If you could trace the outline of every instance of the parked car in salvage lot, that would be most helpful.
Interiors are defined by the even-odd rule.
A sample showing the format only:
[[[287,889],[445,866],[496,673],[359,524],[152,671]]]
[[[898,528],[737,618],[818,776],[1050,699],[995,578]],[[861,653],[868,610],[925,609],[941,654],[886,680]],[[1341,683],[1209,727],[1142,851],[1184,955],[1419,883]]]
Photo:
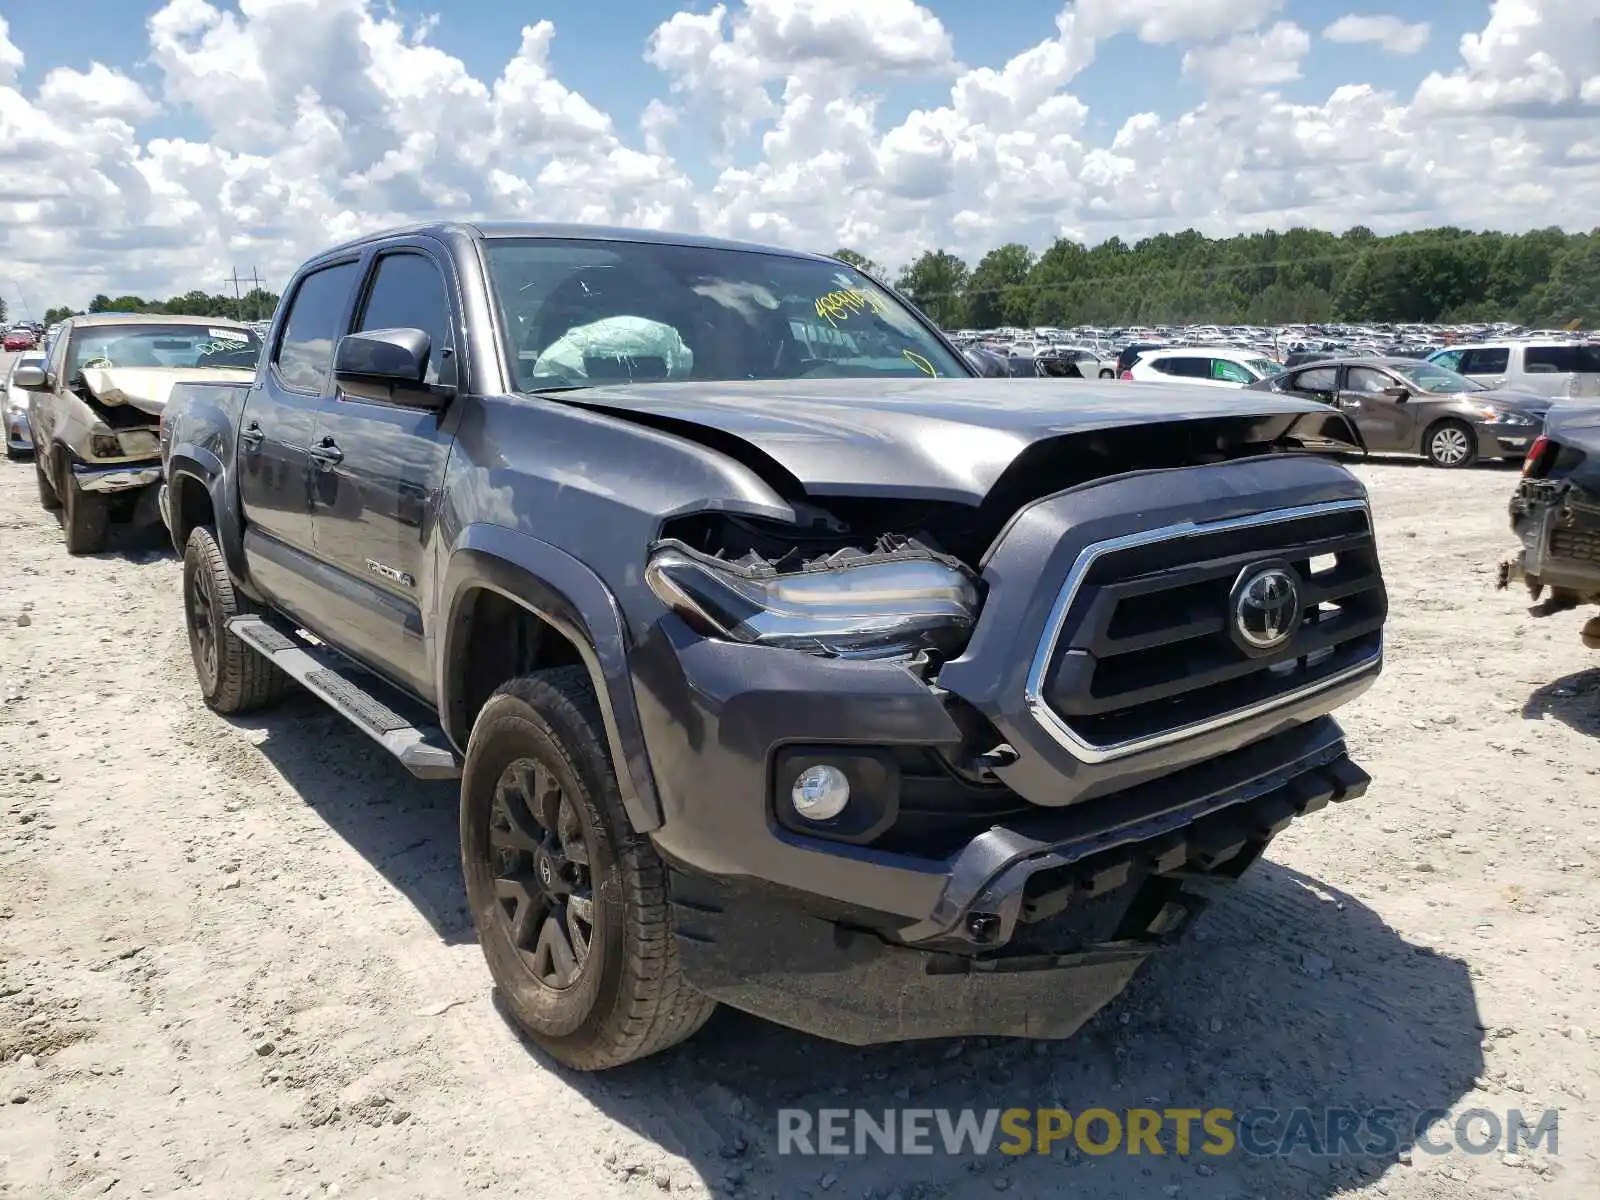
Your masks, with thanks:
[[[1541,617],[1587,605],[1600,605],[1600,405],[1561,407],[1548,415],[1545,430],[1527,456],[1522,477],[1510,501],[1511,528],[1522,544],[1521,550],[1500,565],[1498,584],[1503,589],[1519,578],[1536,602],[1549,593],[1534,611]],[[1600,651],[1600,615],[1589,619],[1579,634],[1584,645]]]
[[[33,445],[29,423],[30,393],[16,384],[15,377],[18,368],[43,366],[44,355],[34,350],[17,355],[12,361],[0,386],[0,402],[5,407],[0,416],[4,419],[6,442],[6,455],[8,459],[25,459],[33,453]]]
[[[612,1068],[690,1037],[719,1002],[853,1044],[970,1033],[1065,1038],[1116,995],[1150,954],[1180,936],[1202,904],[1185,881],[1237,879],[1293,819],[1366,790],[1332,715],[1380,672],[1386,601],[1364,488],[1337,462],[1297,451],[1309,441],[1358,445],[1343,413],[1309,401],[1112,383],[980,379],[935,328],[864,274],[820,256],[651,232],[511,224],[430,226],[377,235],[318,255],[290,281],[253,382],[178,383],[162,422],[163,516],[184,561],[184,615],[201,695],[224,714],[268,705],[292,676],[421,777],[460,778],[461,850],[469,906],[490,971],[514,1019],[546,1052],[578,1069]],[[822,313],[852,333],[853,356],[811,359],[795,332]]]
[[[1255,389],[1323,401],[1349,414],[1370,451],[1421,454],[1437,467],[1462,468],[1484,459],[1522,459],[1539,434],[1552,403],[1549,399],[1518,391],[1489,389],[1438,364],[1409,359],[1365,357],[1319,361],[1253,384]]]
[[[43,362],[15,368],[11,385],[31,394],[30,415],[39,500],[48,509],[62,508],[68,553],[94,553],[102,547],[109,522],[154,518],[155,487],[161,478],[157,427],[170,390],[182,379],[248,378],[261,346],[259,339],[241,324],[213,318],[139,314],[93,314],[68,318]]]

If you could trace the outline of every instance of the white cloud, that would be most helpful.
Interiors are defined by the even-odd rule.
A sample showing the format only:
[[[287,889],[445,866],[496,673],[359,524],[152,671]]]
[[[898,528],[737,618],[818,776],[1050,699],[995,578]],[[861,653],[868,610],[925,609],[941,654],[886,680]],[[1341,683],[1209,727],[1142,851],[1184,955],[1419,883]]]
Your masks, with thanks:
[[[1078,0],[1076,10],[1086,36],[1102,38],[1124,31],[1133,31],[1144,41],[1157,44],[1188,40],[1206,40],[1236,31],[1254,28],[1284,6],[1285,0]]]
[[[1395,54],[1410,55],[1418,53],[1426,47],[1431,37],[1431,28],[1428,22],[1408,23],[1395,16],[1348,14],[1337,19],[1324,29],[1322,35],[1327,40],[1340,43],[1357,44],[1369,43]]]
[[[1259,90],[1300,79],[1302,60],[1310,50],[1311,40],[1307,32],[1292,22],[1282,21],[1263,32],[1236,35],[1228,41],[1186,52],[1182,61],[1182,73],[1197,77],[1211,93],[1224,93]]]
[[[637,53],[660,70],[658,91],[641,110],[611,113],[558,76],[551,49],[562,32],[546,20],[528,24],[505,64],[480,75],[432,43],[433,20],[408,21],[377,0],[168,0],[148,21],[147,73],[135,78],[103,63],[80,70],[28,59],[38,83],[22,86],[23,52],[0,19],[0,239],[7,278],[38,303],[83,302],[96,292],[162,294],[219,286],[234,266],[259,268],[275,287],[310,252],[347,237],[416,218],[473,216],[613,222],[716,232],[809,248],[852,246],[893,268],[932,246],[973,258],[1003,240],[1042,246],[1059,233],[1094,241],[1196,226],[1214,234],[1301,222],[1331,227],[1592,225],[1600,208],[1600,40],[1592,7],[1567,0],[1492,0],[1480,29],[1462,38],[1456,65],[1432,73],[1411,96],[1366,80],[1291,101],[1274,90],[1297,79],[1311,40],[1275,0],[1076,0],[1007,61],[966,64],[931,7],[902,0],[738,0],[672,16],[641,46],[617,48],[620,65]],[[1140,112],[1106,132],[1074,88],[1111,38],[1159,43],[1206,92],[1190,111]],[[909,113],[897,88],[948,89]]]
[[[1481,32],[1463,34],[1459,45],[1464,67],[1453,72],[1429,74],[1419,89],[1416,102],[1425,110],[1436,112],[1475,113],[1501,112],[1534,116],[1580,116],[1579,108],[1587,105],[1589,121],[1600,117],[1600,12],[1584,0],[1494,0],[1488,23]]]
[[[105,118],[136,122],[153,117],[160,109],[136,82],[96,61],[86,73],[63,67],[55,68],[46,75],[40,87],[38,97],[40,104],[53,112],[89,120]]]

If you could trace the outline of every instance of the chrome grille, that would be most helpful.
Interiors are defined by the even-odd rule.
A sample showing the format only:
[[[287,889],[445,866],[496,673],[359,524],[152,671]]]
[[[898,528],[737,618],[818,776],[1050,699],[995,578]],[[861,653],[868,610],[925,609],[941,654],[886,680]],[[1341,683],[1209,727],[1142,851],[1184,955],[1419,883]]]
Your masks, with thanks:
[[[1340,501],[1214,523],[1172,526],[1091,545],[1074,562],[1055,605],[1028,677],[1027,701],[1035,717],[1058,741],[1087,762],[1117,758],[1269,711],[1373,670],[1379,662],[1386,602],[1368,508],[1364,501]],[[1284,645],[1267,653],[1247,653],[1232,634],[1232,588],[1242,572],[1265,562],[1284,565],[1298,581],[1301,602]]]

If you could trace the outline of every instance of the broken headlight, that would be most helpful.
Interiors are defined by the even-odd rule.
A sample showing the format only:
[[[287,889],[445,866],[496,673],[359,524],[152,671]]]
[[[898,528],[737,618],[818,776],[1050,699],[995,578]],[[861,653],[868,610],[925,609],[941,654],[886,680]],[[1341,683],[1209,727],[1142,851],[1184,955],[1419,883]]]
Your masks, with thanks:
[[[646,566],[645,579],[659,599],[703,634],[746,643],[799,650],[829,656],[878,659],[911,656],[926,650],[952,655],[966,643],[979,608],[978,590],[971,573],[956,561],[910,541],[877,553],[849,549],[786,571],[767,561],[730,562],[699,553],[671,540],[658,545]]]

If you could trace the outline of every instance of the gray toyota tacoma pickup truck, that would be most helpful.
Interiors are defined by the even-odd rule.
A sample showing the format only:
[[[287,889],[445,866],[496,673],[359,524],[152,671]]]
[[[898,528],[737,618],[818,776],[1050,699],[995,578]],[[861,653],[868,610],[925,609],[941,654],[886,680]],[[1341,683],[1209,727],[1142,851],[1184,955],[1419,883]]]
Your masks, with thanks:
[[[962,1034],[1068,1037],[1188,926],[1204,901],[1190,881],[1236,879],[1292,819],[1366,790],[1331,714],[1378,675],[1386,604],[1365,490],[1342,466],[1305,446],[1360,446],[1344,415],[1312,402],[1153,384],[981,379],[936,328],[892,292],[830,257],[651,232],[530,225],[438,225],[392,231],[328,251],[302,267],[284,294],[253,384],[179,384],[162,417],[163,516],[184,559],[184,606],[200,688],[212,708],[232,714],[269,703],[291,678],[335,708],[418,777],[459,778],[461,851],[470,909],[494,980],[517,1023],[561,1063],[607,1069],[686,1039],[720,1002],[850,1044]]]

